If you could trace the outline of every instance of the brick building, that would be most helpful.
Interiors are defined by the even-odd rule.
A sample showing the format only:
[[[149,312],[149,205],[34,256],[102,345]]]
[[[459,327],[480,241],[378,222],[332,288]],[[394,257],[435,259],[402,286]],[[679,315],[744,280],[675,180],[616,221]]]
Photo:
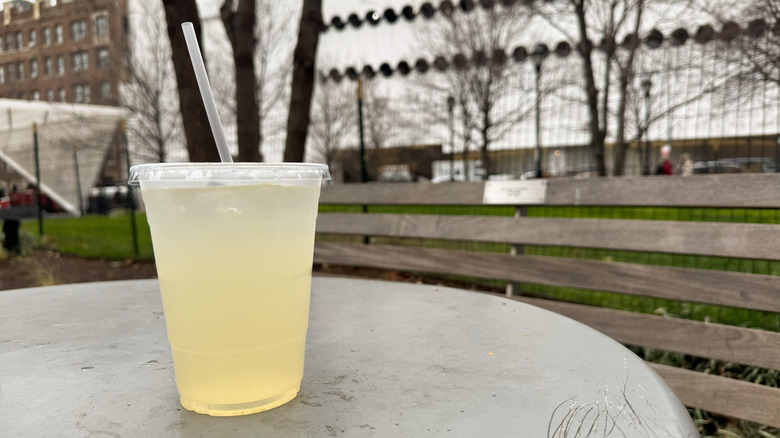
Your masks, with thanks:
[[[127,5],[127,0],[60,0],[53,6],[50,0],[12,0],[4,3],[0,28],[0,97],[43,101],[118,105],[118,92],[119,82],[127,79],[127,73],[124,67],[127,53],[129,28]]]

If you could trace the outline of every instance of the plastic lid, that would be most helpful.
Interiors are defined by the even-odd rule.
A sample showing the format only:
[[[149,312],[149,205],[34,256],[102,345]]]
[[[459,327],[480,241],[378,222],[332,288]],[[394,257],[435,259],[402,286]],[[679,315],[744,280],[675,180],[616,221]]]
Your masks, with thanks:
[[[324,180],[331,180],[327,164],[303,163],[155,163],[131,166],[128,183],[137,186],[142,181],[279,181]]]

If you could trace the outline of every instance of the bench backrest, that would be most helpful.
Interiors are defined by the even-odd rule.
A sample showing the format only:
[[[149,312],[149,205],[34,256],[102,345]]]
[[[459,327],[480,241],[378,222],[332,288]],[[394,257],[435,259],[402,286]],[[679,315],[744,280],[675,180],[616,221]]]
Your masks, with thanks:
[[[506,281],[527,284],[605,292],[767,312],[775,318],[780,308],[780,173],[683,177],[638,177],[504,182],[423,184],[378,183],[334,185],[323,188],[321,205],[370,206],[368,210],[391,211],[383,213],[344,212],[321,212],[316,229],[321,236],[315,248],[315,262]],[[527,297],[514,297],[579,320],[623,343],[709,358],[780,371],[780,332]],[[780,427],[780,389],[663,365],[653,365],[688,406]],[[596,207],[604,209],[591,217],[527,217],[551,207]],[[325,237],[335,235],[371,236],[388,244],[346,244]],[[437,209],[431,206],[468,206],[473,214],[424,214]],[[578,251],[604,250],[605,257],[578,258]],[[743,261],[759,267],[751,272],[738,272]],[[476,251],[465,243],[479,243],[487,251]],[[718,270],[724,263],[736,264],[736,269]],[[716,217],[722,210],[726,210],[728,222]],[[656,254],[665,254],[660,263],[652,264]],[[656,210],[662,220],[646,219]],[[709,215],[722,221],[707,221]]]

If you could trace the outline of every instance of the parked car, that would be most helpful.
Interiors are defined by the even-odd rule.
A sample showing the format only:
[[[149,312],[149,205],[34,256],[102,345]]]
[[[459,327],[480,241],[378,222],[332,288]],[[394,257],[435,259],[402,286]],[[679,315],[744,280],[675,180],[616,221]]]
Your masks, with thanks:
[[[740,157],[738,158],[731,158],[712,161],[699,161],[694,163],[694,174],[720,173],[764,173],[776,171],[776,164],[771,158],[759,157]]]
[[[113,186],[95,187],[90,190],[88,209],[88,213],[107,214],[113,209],[118,208],[126,208],[128,205],[127,186],[121,185],[119,186]]]
[[[10,207],[36,205],[35,200],[35,190],[31,188],[23,190],[19,190],[12,192],[8,195]],[[64,211],[59,205],[45,194],[41,191],[40,196],[41,205],[44,211],[51,213]]]

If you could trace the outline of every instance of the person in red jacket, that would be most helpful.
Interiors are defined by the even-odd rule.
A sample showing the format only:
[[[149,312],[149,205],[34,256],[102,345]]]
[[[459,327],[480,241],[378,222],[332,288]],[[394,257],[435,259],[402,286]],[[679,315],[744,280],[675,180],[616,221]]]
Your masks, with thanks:
[[[673,175],[673,167],[669,159],[671,151],[671,146],[667,144],[660,149],[661,155],[661,162],[658,166],[656,170],[656,175]]]

